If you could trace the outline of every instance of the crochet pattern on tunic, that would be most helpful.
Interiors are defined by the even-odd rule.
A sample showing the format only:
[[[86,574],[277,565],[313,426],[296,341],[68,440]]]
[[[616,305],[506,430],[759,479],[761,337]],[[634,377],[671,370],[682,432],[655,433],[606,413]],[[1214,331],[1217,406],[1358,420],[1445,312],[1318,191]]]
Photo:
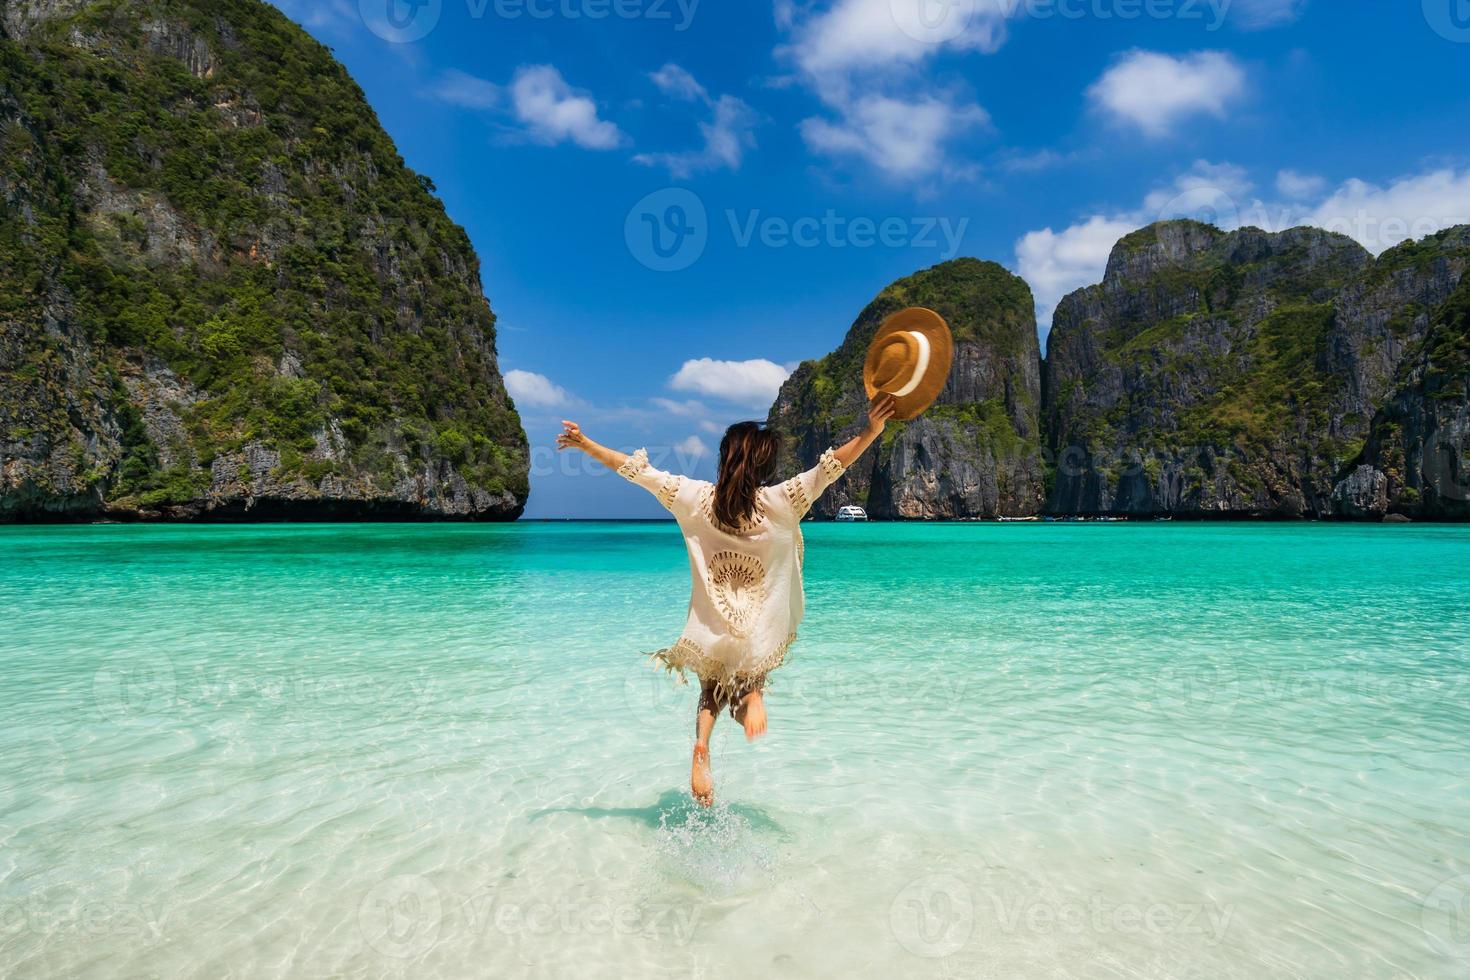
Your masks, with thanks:
[[[725,694],[763,683],[766,674],[784,663],[804,612],[801,520],[824,491],[843,474],[844,468],[832,450],[825,451],[815,466],[779,485],[759,488],[748,516],[735,527],[723,525],[714,515],[715,487],[708,482],[666,472],[651,463],[645,450],[639,449],[620,463],[618,474],[647,490],[675,517],[686,547],[693,580],[684,628],[676,642],[651,655],[657,663],[681,676],[690,670]]]

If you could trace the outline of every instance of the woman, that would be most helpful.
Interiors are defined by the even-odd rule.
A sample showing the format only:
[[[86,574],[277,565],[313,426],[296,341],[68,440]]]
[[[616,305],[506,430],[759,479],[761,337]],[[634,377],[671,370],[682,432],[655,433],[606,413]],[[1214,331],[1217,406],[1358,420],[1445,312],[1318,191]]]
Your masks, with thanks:
[[[876,440],[895,411],[894,397],[884,394],[872,403],[865,429],[841,447],[826,450],[815,467],[777,486],[765,486],[773,475],[780,447],[778,434],[752,421],[731,425],[721,441],[717,480],[714,485],[654,469],[642,448],[630,456],[595,443],[573,422],[566,420],[557,447],[578,449],[649,491],[676,517],[686,542],[694,579],[685,630],[675,644],[652,655],[670,671],[694,671],[702,681],[691,772],[691,793],[705,807],[714,802],[708,743],[717,714],[727,706],[752,741],[766,732],[767,718],[762,692],[766,675],[781,665],[803,615],[801,520],[815,500]]]

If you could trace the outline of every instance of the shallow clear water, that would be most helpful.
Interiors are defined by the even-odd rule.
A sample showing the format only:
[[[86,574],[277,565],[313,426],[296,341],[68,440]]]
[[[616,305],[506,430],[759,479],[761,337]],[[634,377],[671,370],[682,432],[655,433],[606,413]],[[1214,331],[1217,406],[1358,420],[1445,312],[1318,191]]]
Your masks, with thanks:
[[[687,564],[672,524],[0,528],[0,976],[492,976],[1456,977],[1470,967],[1470,527],[1175,525],[815,525],[807,527],[808,616],[791,662],[772,678],[770,736],[751,747],[725,717],[712,748],[719,806],[697,813],[685,792],[695,692],[671,686],[637,657],[677,635],[687,595]]]

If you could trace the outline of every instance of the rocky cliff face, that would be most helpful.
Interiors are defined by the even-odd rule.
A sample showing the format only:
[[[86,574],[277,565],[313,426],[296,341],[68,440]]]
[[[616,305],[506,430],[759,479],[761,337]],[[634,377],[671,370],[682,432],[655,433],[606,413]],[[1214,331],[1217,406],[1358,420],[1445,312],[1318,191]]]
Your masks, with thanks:
[[[1428,520],[1470,520],[1470,277],[1461,277],[1453,295],[1427,317],[1431,324],[1404,359],[1394,387],[1373,418],[1368,442],[1335,489],[1335,503],[1341,516],[1377,520],[1390,513]]]
[[[329,53],[279,13],[258,0],[96,3],[83,0],[9,0],[0,11],[0,520],[88,518],[515,518],[527,495],[527,443],[497,367],[493,316],[480,289],[478,262],[464,233],[447,218],[428,181],[408,171],[359,90]]]
[[[860,314],[835,352],[820,360],[803,362],[782,387],[767,421],[785,434],[785,472],[812,466],[823,449],[852,437],[865,424],[867,401],[862,382],[862,365],[868,342],[885,316],[911,304],[933,308],[947,319],[956,337],[954,361],[949,381],[933,407],[916,421],[889,424],[880,444],[866,456],[815,505],[814,513],[830,516],[841,506],[855,502],[876,518],[937,518],[1013,516],[1036,514],[1043,500],[1045,471],[1039,426],[1040,364],[1032,295],[1024,282],[994,263],[958,258],[887,286]]]
[[[1044,399],[1046,434],[1057,464],[1048,510],[1057,513],[1176,514],[1191,516],[1335,516],[1342,471],[1361,451],[1375,410],[1388,392],[1405,355],[1423,340],[1432,310],[1452,293],[1466,265],[1466,228],[1389,251],[1376,261],[1346,237],[1304,227],[1272,235],[1250,227],[1229,234],[1191,222],[1168,222],[1128,235],[1114,248],[1103,283],[1069,295],[1059,306],[1049,342]]]
[[[788,468],[810,464],[823,449],[856,433],[866,409],[860,374],[866,344],[884,315],[907,304],[934,306],[948,318],[957,335],[956,363],[948,386],[935,406],[917,421],[889,429],[877,455],[863,460],[820,504],[820,515],[855,502],[875,517],[933,518],[1087,514],[1380,519],[1391,512],[1426,519],[1470,520],[1470,244],[1470,227],[1455,228],[1373,257],[1347,237],[1302,227],[1273,235],[1251,227],[1228,233],[1203,224],[1175,220],[1141,229],[1115,245],[1102,283],[1074,292],[1058,306],[1038,399],[1030,295],[1024,284],[996,265],[965,258],[896,282],[867,307],[833,355],[801,365],[782,389],[769,420],[790,436]]]

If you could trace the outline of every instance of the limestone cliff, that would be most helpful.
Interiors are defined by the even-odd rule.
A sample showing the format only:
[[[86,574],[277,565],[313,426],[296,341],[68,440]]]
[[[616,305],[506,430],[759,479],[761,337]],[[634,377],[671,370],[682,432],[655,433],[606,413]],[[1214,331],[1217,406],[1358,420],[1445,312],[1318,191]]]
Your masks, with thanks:
[[[937,518],[1015,516],[1036,514],[1043,500],[1045,471],[1039,427],[1040,363],[1033,300],[1027,284],[995,263],[966,258],[943,263],[891,284],[862,310],[836,351],[819,360],[803,362],[782,387],[768,421],[786,436],[785,471],[812,465],[822,450],[854,435],[865,422],[867,401],[862,382],[862,362],[870,339],[886,315],[910,305],[932,307],[947,319],[956,340],[951,377],[933,407],[917,420],[889,425],[880,443],[819,501],[813,512],[830,516],[840,505],[858,503],[874,518]]]
[[[1404,359],[1393,389],[1373,418],[1367,444],[1336,488],[1335,501],[1341,516],[1377,520],[1390,513],[1428,520],[1470,520],[1470,277],[1462,277],[1453,295],[1430,315],[1430,327]]]
[[[157,0],[101,3],[78,0],[12,0],[0,5],[0,520],[122,518],[515,518],[527,495],[527,443],[497,367],[494,318],[480,289],[478,262],[463,231],[447,218],[430,182],[407,168],[358,88],[325,48],[260,0]]]
[[[1349,238],[1302,227],[1272,235],[1250,227],[1229,234],[1193,222],[1168,222],[1128,235],[1115,247],[1102,283],[1071,294],[1058,307],[1046,360],[1045,427],[1057,468],[1048,510],[1055,513],[1209,516],[1336,516],[1336,485],[1367,439],[1373,414],[1389,391],[1406,353],[1416,348],[1429,326],[1429,313],[1454,290],[1470,256],[1470,235],[1462,228],[1390,251],[1376,260]]]
[[[1389,250],[1376,259],[1349,238],[1308,227],[1271,234],[1251,227],[1228,233],[1197,222],[1173,221],[1146,227],[1116,243],[1101,283],[1073,292],[1058,306],[1038,394],[1030,296],[1025,284],[994,264],[965,259],[928,269],[887,288],[859,317],[836,352],[797,368],[773,406],[769,420],[790,436],[789,470],[857,431],[865,408],[860,373],[865,346],[882,317],[906,304],[931,305],[948,317],[958,340],[954,373],[936,405],[918,421],[892,427],[875,454],[861,462],[817,508],[828,516],[845,502],[863,505],[874,518],[968,518],[1035,514],[1208,517],[1293,517],[1379,519],[1392,512],[1425,519],[1470,519],[1470,462],[1465,271],[1470,267],[1470,227],[1456,228]]]

